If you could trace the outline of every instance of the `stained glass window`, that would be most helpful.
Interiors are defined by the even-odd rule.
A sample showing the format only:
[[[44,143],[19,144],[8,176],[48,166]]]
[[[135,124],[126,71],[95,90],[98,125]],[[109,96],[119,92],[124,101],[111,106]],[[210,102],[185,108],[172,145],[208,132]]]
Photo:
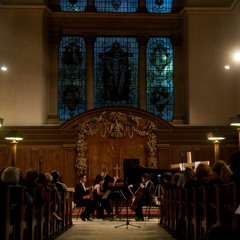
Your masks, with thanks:
[[[95,5],[98,12],[136,12],[136,11],[138,7],[138,0],[95,0]]]
[[[172,121],[174,112],[174,92],[173,69],[173,50],[170,38],[152,37],[149,41],[147,45],[147,59],[146,63],[147,79],[147,110],[158,116],[161,116],[164,120],[168,121]]]
[[[86,100],[85,93],[85,86],[86,76],[85,72],[86,68],[86,48],[85,43],[83,37],[77,36],[63,36],[60,41],[59,54],[59,68],[58,91],[58,112],[59,120],[63,121],[67,120],[80,113],[85,111],[85,104]]]
[[[136,38],[128,37],[97,37],[94,46],[94,80],[95,84],[94,101],[94,106],[96,107],[116,105],[136,107],[138,106],[138,44]]]
[[[173,0],[146,0],[146,6],[150,14],[151,13],[171,13],[172,10]]]
[[[59,4],[61,8],[61,11],[66,12],[82,12],[84,11],[86,6],[87,6],[87,0],[59,0]]]

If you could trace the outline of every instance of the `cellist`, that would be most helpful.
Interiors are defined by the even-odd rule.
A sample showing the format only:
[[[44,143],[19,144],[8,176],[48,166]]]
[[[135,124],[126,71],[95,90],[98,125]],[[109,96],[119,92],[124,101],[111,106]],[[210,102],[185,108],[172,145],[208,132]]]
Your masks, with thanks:
[[[144,221],[142,207],[145,206],[149,206],[151,205],[154,198],[154,185],[150,178],[149,174],[145,173],[142,176],[142,181],[139,185],[139,187],[135,195],[134,200],[131,207],[135,212],[136,218],[135,220],[138,221]],[[128,188],[132,188],[133,186],[134,185],[129,185]]]

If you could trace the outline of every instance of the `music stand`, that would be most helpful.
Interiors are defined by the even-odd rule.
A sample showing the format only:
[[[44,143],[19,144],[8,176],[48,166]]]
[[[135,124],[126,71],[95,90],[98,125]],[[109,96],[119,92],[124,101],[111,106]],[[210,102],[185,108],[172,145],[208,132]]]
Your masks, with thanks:
[[[140,228],[140,226],[132,224],[131,225],[129,221],[128,208],[128,198],[130,198],[126,196],[125,201],[126,199],[126,223],[124,224],[122,224],[114,227],[116,228],[124,226],[126,226],[126,229],[128,229],[128,226],[131,226]]]

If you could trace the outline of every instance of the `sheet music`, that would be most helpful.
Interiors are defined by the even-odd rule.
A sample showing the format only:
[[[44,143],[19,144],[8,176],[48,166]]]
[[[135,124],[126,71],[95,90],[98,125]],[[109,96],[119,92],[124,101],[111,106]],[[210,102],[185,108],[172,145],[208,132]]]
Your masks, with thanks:
[[[111,190],[107,190],[102,197],[102,199],[107,199],[111,192]]]
[[[114,187],[117,181],[117,178],[115,178],[113,184]]]
[[[240,205],[239,205],[235,212],[235,214],[240,214]]]

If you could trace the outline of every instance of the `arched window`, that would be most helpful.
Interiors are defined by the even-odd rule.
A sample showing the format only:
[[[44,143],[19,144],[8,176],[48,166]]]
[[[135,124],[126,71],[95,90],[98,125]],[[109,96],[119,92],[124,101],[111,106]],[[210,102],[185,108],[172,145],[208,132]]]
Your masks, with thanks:
[[[126,1],[120,0],[106,0],[95,0],[95,5],[98,12],[128,12],[128,13],[132,12],[136,12],[136,11],[138,7],[138,0],[124,0]]]
[[[95,0],[95,5],[97,12],[114,12],[118,13],[122,12],[131,13],[136,12],[138,8],[138,0]],[[172,10],[173,0],[146,0],[146,9],[147,7],[149,13],[171,13]],[[84,12],[85,9],[87,5],[87,0],[59,0],[59,4],[61,8],[61,11],[66,12]]]
[[[146,6],[148,10],[149,13],[171,13],[172,10],[173,0],[146,0]]]
[[[164,120],[168,121],[172,121],[174,112],[174,91],[173,68],[173,50],[170,38],[153,37],[149,39],[147,46],[146,66],[147,76],[147,110],[158,116],[161,116]]]
[[[66,12],[84,12],[85,9],[87,5],[87,0],[80,0],[82,1],[76,0],[59,0],[59,4],[61,8],[61,11]]]
[[[85,111],[85,105],[86,99],[85,95],[85,91],[86,73],[85,75],[86,67],[86,49],[85,42],[83,37],[77,36],[63,36],[60,41],[59,54],[59,67],[58,90],[58,116],[61,121],[67,120],[76,115],[80,113]]]
[[[138,46],[137,39],[132,37],[97,37],[94,46],[94,83],[95,87],[94,100],[94,107],[100,107],[105,106],[118,105],[136,107],[138,106]]]

